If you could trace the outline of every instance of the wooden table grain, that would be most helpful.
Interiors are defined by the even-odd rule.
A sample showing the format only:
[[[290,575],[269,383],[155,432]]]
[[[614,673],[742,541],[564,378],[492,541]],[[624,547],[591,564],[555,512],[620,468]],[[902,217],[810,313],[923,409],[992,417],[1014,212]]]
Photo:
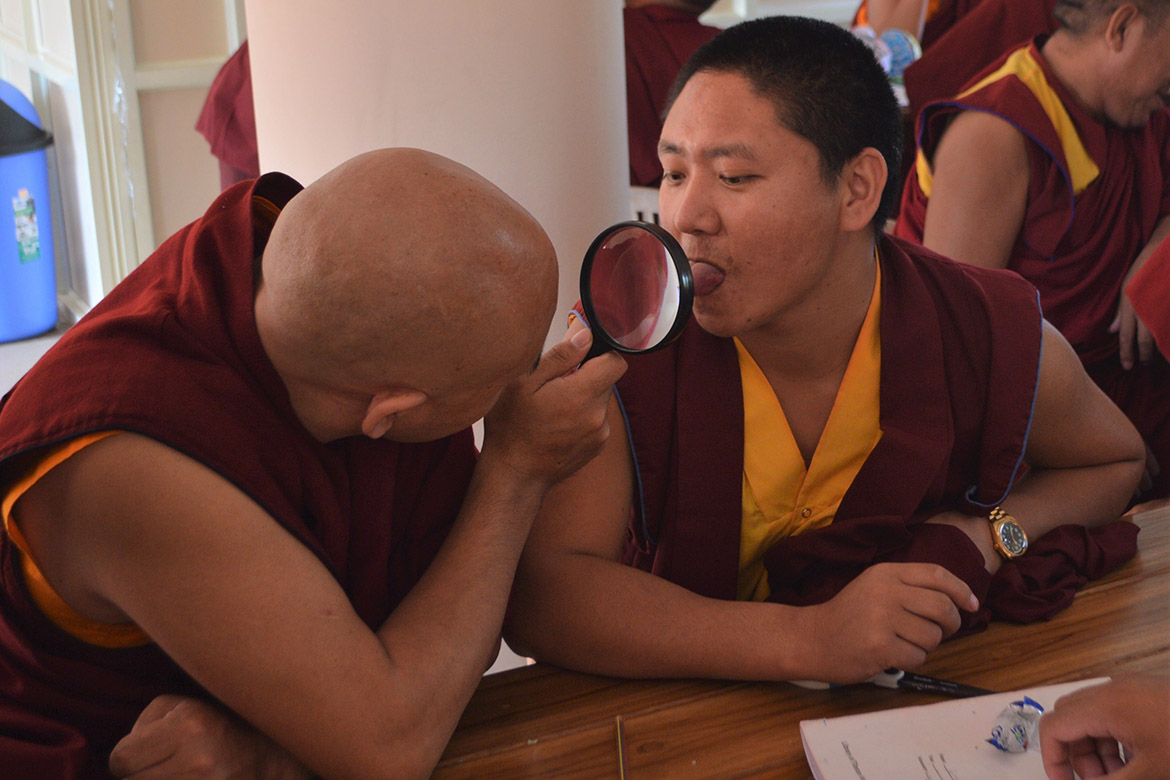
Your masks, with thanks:
[[[439,780],[537,778],[580,780],[622,777],[617,746],[617,717],[621,718],[627,779],[640,780],[660,778],[805,780],[811,776],[799,737],[798,721],[935,702],[939,697],[860,685],[815,692],[785,683],[743,683],[697,680],[630,681],[573,673],[540,664],[483,678],[433,776]],[[1127,672],[1170,674],[1170,503],[1162,502],[1131,514],[1140,529],[1137,558],[1078,593],[1072,605],[1050,621],[1025,626],[997,623],[981,634],[946,643],[931,655],[921,673],[1003,691]]]

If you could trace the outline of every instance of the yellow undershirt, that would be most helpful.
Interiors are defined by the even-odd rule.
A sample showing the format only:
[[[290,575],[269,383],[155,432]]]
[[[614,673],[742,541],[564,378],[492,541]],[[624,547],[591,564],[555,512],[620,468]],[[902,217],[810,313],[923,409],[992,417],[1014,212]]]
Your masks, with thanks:
[[[879,424],[880,378],[880,265],[869,307],[826,425],[807,469],[780,404],[768,380],[743,345],[736,339],[744,398],[744,460],[741,539],[737,599],[763,601],[771,594],[762,557],[775,543],[787,537],[831,524],[840,502],[881,435]]]
[[[1060,141],[1071,181],[1074,198],[1100,176],[1100,170],[1086,149],[1075,124],[1056,89],[1049,83],[1042,67],[1032,54],[1030,45],[1017,50],[1009,56],[1001,67],[955,97],[957,101],[1005,77],[1014,76],[1027,87],[1037,100],[1053,126]],[[920,149],[916,155],[915,170],[920,189],[929,199],[933,186],[933,172],[924,152]]]

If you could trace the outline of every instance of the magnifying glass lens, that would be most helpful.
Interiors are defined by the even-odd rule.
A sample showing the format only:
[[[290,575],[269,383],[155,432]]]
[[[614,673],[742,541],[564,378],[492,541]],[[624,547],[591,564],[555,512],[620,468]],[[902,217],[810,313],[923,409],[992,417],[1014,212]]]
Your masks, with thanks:
[[[639,227],[627,227],[616,230],[597,247],[590,272],[589,285],[596,322],[614,342],[631,351],[647,350],[659,345],[674,326],[681,298],[678,272],[667,248],[657,236]]]

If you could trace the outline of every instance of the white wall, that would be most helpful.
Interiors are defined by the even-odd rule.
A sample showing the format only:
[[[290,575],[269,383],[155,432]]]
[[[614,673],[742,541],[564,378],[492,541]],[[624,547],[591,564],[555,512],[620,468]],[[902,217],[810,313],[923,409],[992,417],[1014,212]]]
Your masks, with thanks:
[[[305,184],[359,152],[386,146],[417,146],[451,157],[486,176],[532,212],[550,234],[561,261],[561,301],[563,310],[576,300],[579,259],[595,235],[608,224],[627,218],[628,193],[621,0],[445,0],[439,3],[402,0],[305,0],[294,14],[282,0],[246,0],[261,168],[283,170]],[[559,319],[552,328],[558,338],[564,327]]]

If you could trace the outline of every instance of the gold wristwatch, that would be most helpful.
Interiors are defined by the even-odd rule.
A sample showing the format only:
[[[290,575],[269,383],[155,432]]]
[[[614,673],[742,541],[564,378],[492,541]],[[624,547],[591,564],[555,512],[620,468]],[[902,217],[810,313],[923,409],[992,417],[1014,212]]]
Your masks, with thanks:
[[[988,518],[991,524],[991,533],[993,544],[997,552],[1005,559],[1012,559],[1023,555],[1028,547],[1028,539],[1026,533],[1014,517],[1004,511],[1001,507],[997,506],[989,514]]]

